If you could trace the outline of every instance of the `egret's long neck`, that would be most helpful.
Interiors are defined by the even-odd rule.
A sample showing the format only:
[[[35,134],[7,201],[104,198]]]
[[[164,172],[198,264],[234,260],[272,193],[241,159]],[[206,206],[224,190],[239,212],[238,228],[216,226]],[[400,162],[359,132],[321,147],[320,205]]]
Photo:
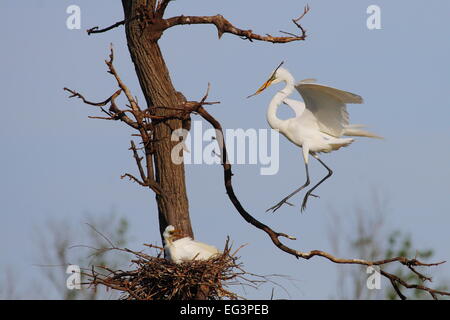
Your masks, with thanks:
[[[172,245],[173,242],[171,237],[167,235],[162,236],[164,237],[164,244],[167,245]]]
[[[277,110],[283,100],[287,97],[293,92],[294,88],[294,79],[291,75],[289,78],[285,79],[286,85],[282,90],[278,91],[272,99],[269,105],[267,112],[267,119],[270,126],[274,129],[280,129],[285,121],[277,117]]]

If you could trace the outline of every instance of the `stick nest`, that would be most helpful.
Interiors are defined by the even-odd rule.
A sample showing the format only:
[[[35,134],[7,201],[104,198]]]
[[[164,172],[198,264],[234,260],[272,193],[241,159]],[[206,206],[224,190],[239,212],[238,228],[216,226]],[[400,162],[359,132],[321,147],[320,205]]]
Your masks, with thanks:
[[[88,285],[95,287],[102,285],[109,289],[117,290],[122,292],[121,299],[128,300],[181,300],[204,299],[211,300],[228,299],[235,300],[241,297],[225,288],[231,285],[244,285],[256,288],[262,283],[266,282],[266,277],[248,273],[244,270],[235,255],[241,247],[232,254],[227,241],[222,254],[208,260],[201,260],[187,261],[180,264],[173,263],[161,257],[163,248],[157,248],[161,251],[156,257],[127,249],[113,248],[111,249],[131,253],[135,258],[131,260],[134,269],[129,271],[113,270],[103,266],[93,268],[88,272],[83,273],[89,277]],[[155,248],[156,246],[146,245]]]

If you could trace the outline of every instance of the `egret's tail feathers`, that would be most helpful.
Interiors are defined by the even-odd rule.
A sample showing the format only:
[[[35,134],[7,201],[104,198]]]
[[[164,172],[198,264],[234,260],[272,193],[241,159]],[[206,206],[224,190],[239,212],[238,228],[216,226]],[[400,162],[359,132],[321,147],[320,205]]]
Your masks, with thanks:
[[[365,127],[364,125],[349,125],[345,127],[343,135],[348,136],[356,136],[372,138],[381,139],[385,139],[382,137],[367,131],[361,129]]]
[[[328,142],[331,147],[332,148],[328,151],[325,152],[328,152],[339,149],[342,147],[346,147],[350,145],[350,144],[354,142],[354,139],[350,138],[336,138],[332,139]]]

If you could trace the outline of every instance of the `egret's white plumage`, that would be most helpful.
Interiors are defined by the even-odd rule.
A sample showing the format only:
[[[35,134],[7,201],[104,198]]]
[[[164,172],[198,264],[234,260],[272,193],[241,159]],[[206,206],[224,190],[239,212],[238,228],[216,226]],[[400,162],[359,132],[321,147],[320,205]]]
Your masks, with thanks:
[[[175,263],[182,263],[183,261],[200,260],[206,260],[220,253],[220,252],[216,247],[197,241],[196,241],[189,237],[183,237],[179,238],[179,234],[172,224],[166,227],[166,228],[163,234],[164,241],[165,243],[164,247],[166,254],[167,259]]]
[[[306,169],[307,179],[306,183],[269,210],[277,211],[291,197],[310,184],[308,162],[310,154],[317,159],[328,171],[328,175],[306,193],[302,205],[302,210],[305,209],[307,200],[310,195],[315,196],[311,192],[332,174],[332,170],[325,165],[318,157],[318,153],[332,151],[350,145],[355,139],[342,136],[359,136],[375,138],[381,138],[364,130],[362,125],[355,125],[349,124],[349,116],[345,104],[360,104],[364,102],[361,96],[348,92],[315,83],[315,79],[307,79],[295,84],[295,80],[288,70],[279,66],[272,74],[270,78],[258,89],[254,95],[258,94],[271,85],[281,82],[285,82],[286,86],[275,94],[270,103],[267,112],[267,119],[270,126],[281,133],[294,144],[301,147]],[[281,103],[288,105],[295,113],[295,117],[284,120],[277,117],[277,110]],[[293,92],[295,88],[303,98],[304,102],[299,101],[288,98]]]

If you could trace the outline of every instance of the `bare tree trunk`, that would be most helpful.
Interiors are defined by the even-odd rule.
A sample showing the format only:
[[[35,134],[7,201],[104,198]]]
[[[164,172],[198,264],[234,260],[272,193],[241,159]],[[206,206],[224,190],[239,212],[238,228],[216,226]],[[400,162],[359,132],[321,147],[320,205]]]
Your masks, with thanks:
[[[183,121],[176,119],[167,119],[159,121],[153,121],[153,134],[154,141],[150,146],[146,146],[146,152],[151,152],[153,156],[156,180],[160,185],[164,194],[156,197],[158,208],[160,230],[161,234],[167,225],[171,224],[188,236],[194,237],[190,221],[188,200],[186,190],[184,165],[174,164],[171,158],[171,151],[177,142],[171,142],[171,132],[182,127]],[[167,107],[180,105],[185,98],[174,89],[167,68],[157,41],[159,37],[157,32],[150,25],[143,29],[139,26],[139,21],[134,20],[126,24],[126,33],[129,51],[148,107],[155,106],[163,106]],[[126,20],[136,16],[138,10],[144,6],[154,11],[156,0],[122,0]],[[166,116],[171,112],[163,108],[154,109],[154,114],[158,116]]]

